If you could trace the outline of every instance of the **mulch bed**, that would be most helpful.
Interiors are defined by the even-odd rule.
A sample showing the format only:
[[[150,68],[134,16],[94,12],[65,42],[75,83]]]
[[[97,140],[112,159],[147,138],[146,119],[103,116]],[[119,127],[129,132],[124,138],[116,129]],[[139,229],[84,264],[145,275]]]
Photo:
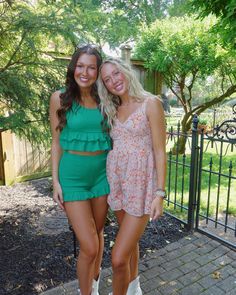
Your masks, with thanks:
[[[51,183],[50,178],[46,178],[16,185],[9,187],[0,187],[0,234],[1,238],[0,247],[0,294],[23,295],[30,295],[37,294],[66,282],[76,279],[75,270],[75,265],[76,261],[73,254],[73,242],[72,233],[68,230],[67,219],[58,212],[52,200]],[[176,241],[188,234],[181,224],[176,220],[166,215],[156,222],[149,223],[140,242],[140,256],[143,257],[152,250],[161,248],[172,242]],[[117,225],[111,213],[109,215],[110,222],[108,222],[105,228],[105,247],[103,263],[103,268],[110,267],[111,244],[110,242],[115,240],[115,236],[117,231]]]

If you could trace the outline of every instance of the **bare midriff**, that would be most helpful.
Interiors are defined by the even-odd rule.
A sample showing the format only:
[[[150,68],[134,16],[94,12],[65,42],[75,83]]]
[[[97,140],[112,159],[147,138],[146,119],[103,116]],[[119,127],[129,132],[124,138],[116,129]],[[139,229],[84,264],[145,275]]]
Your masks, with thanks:
[[[85,156],[98,155],[106,152],[104,150],[92,152],[87,152],[79,151],[69,150],[66,152],[73,154],[83,155]]]

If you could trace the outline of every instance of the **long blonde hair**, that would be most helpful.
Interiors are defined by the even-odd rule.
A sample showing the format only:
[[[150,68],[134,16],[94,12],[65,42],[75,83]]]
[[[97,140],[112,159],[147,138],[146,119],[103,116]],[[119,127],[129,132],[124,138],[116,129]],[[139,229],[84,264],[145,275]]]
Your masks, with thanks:
[[[105,60],[100,67],[99,72],[98,81],[97,79],[98,92],[100,99],[101,110],[107,119],[110,126],[112,126],[117,113],[117,109],[121,104],[121,100],[119,97],[112,94],[108,91],[103,82],[101,75],[101,70],[104,64],[112,64],[116,66],[119,71],[123,73],[128,82],[128,90],[129,96],[133,98],[137,101],[140,102],[144,101],[147,97],[157,97],[152,94],[144,90],[141,84],[137,78],[135,73],[129,65],[118,59],[110,58]]]

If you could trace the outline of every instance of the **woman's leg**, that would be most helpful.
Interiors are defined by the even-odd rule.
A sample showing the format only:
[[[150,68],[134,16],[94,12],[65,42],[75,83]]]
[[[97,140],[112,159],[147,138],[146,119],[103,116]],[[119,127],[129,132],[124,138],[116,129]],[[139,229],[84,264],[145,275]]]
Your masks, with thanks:
[[[107,196],[102,196],[97,198],[91,199],[92,209],[93,214],[97,231],[98,238],[99,242],[99,249],[95,264],[95,266],[94,279],[97,280],[98,279],[101,266],[102,259],[104,248],[104,238],[103,234],[106,218],[108,207],[107,200]]]
[[[141,217],[137,217],[129,215],[130,214],[125,213],[124,217],[118,232],[114,247],[113,246],[112,255],[113,281],[113,295],[125,295],[127,291],[130,280],[130,262],[132,254],[140,238],[144,231],[149,218],[149,216],[145,215]]]
[[[79,282],[81,293],[84,295],[90,295],[92,288],[92,282],[94,274],[96,259],[98,255],[99,251],[99,242],[98,238],[96,225],[94,219],[91,202],[89,199],[85,201],[65,202],[65,206],[66,212],[75,233],[80,245],[80,249],[78,258],[77,263],[77,274]]]
[[[132,253],[130,261],[130,282],[134,280],[138,275],[138,271],[139,253],[139,242],[138,242],[135,247]],[[120,227],[122,223],[123,219],[125,215],[125,211],[123,210],[118,210],[120,211],[115,211],[115,213],[119,226]]]

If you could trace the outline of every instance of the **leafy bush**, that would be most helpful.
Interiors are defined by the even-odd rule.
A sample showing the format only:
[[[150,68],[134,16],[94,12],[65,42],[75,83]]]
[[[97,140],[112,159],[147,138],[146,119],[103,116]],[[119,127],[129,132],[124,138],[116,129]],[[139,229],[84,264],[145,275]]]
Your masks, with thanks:
[[[169,101],[169,103],[171,107],[178,106],[177,99],[178,98],[171,98]]]
[[[208,123],[207,119],[203,118],[199,118],[198,126],[199,125],[207,125]]]

